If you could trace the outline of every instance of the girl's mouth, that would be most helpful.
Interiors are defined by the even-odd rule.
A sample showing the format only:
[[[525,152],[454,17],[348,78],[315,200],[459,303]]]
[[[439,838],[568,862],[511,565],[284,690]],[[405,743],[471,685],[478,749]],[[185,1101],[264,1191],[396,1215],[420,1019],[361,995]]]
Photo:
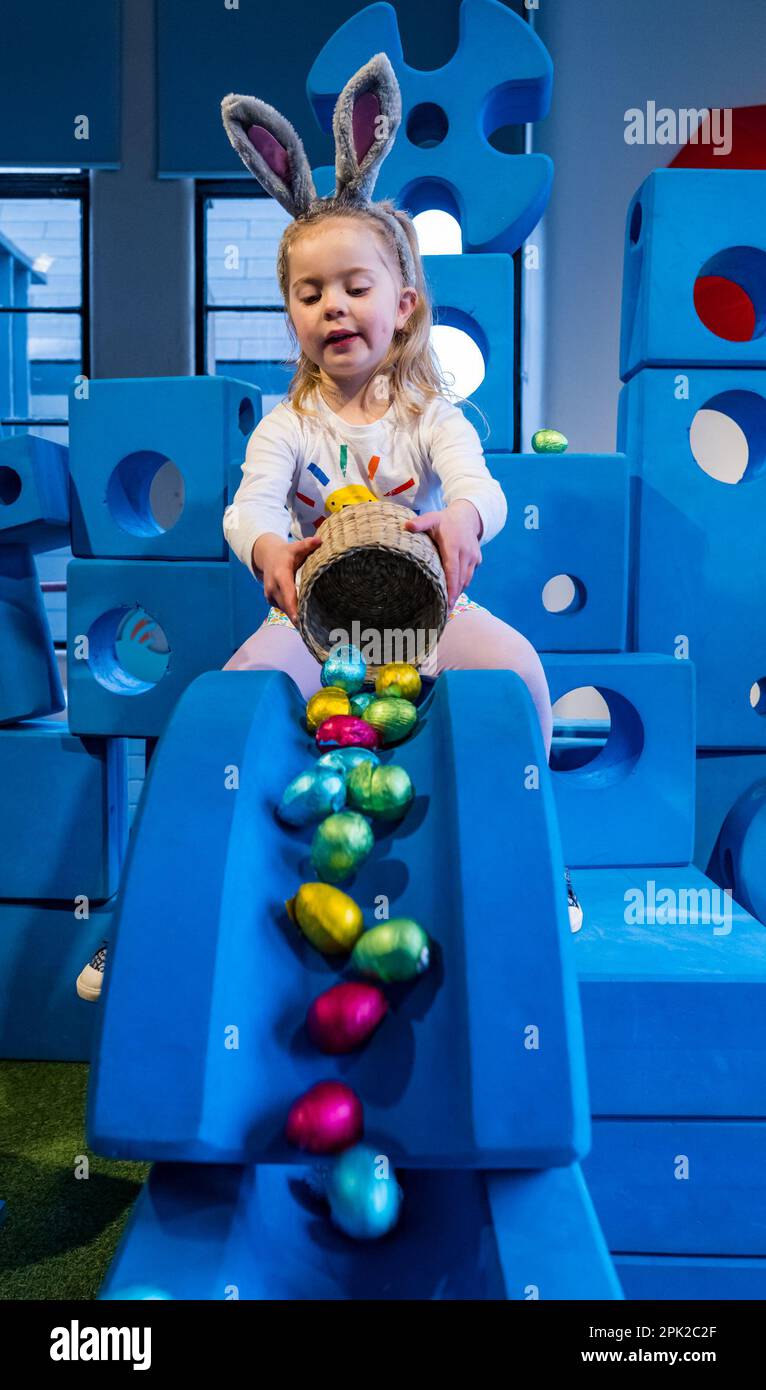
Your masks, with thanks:
[[[358,334],[349,332],[341,336],[331,338],[326,344],[327,347],[331,347],[344,345],[356,339]]]

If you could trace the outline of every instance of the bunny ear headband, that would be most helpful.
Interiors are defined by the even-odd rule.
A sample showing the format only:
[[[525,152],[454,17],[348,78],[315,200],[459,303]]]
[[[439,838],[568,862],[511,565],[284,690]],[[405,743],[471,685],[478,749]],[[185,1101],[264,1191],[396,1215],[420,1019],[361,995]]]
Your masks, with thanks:
[[[304,145],[291,123],[272,106],[255,97],[231,93],[222,100],[222,118],[230,143],[261,186],[297,220],[322,207],[355,205],[386,223],[395,236],[405,286],[417,285],[411,248],[399,220],[370,199],[382,161],[390,150],[401,121],[401,94],[394,70],[386,54],[381,51],[351,77],[337,99],[333,115],[336,185],[334,197],[318,199]]]

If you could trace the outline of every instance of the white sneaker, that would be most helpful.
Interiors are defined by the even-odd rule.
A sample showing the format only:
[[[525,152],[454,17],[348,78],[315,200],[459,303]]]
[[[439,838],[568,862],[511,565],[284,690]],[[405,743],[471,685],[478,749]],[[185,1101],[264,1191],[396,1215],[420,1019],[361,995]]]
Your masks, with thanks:
[[[583,911],[572,885],[569,870],[565,867],[565,877],[567,886],[569,918],[571,931],[575,933],[581,929],[583,922]]]
[[[76,981],[76,989],[79,997],[88,1001],[95,1002],[100,996],[103,982],[107,944],[105,940],[94,954],[90,961],[82,970]]]

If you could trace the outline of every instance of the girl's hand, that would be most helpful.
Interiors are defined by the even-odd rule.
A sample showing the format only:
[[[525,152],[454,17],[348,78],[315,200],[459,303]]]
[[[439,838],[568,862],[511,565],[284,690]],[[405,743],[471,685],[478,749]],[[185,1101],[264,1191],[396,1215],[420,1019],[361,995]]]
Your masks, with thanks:
[[[297,594],[295,584],[295,574],[307,558],[322,542],[321,536],[315,536],[301,541],[289,542],[272,533],[264,533],[255,543],[252,551],[253,567],[262,574],[265,597],[269,603],[281,609],[293,623],[297,625]]]
[[[431,511],[405,522],[404,529],[413,532],[428,532],[436,544],[444,567],[448,591],[448,609],[450,613],[463,588],[467,588],[475,569],[482,561],[479,539],[483,526],[478,510],[468,499],[458,499],[442,511]]]

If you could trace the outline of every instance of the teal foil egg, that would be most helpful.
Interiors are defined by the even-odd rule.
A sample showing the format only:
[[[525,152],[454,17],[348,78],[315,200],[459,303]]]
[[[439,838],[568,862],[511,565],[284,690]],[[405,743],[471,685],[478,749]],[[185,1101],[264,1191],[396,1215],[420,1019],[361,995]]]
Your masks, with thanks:
[[[348,777],[346,791],[348,806],[364,814],[386,820],[401,819],[414,796],[414,789],[408,773],[403,767],[393,764],[375,767],[364,762],[352,770]]]
[[[342,811],[328,816],[316,829],[311,848],[311,862],[321,881],[336,884],[351,876],[373,849],[374,838],[370,823],[359,813],[351,811]]]
[[[341,772],[346,776],[354,768],[363,763],[368,762],[373,766],[378,766],[380,762],[378,754],[373,750],[360,747],[349,746],[330,750],[322,754],[317,760],[317,767],[326,768]]]
[[[365,1240],[377,1239],[387,1234],[397,1223],[402,1201],[402,1192],[388,1158],[369,1144],[359,1143],[343,1152],[334,1163],[325,1181],[325,1194],[329,1204],[333,1223],[352,1239]]]
[[[351,644],[341,644],[332,649],[321,670],[321,682],[323,686],[337,686],[345,690],[350,694],[361,689],[366,675],[366,664],[359,649]]]
[[[320,768],[316,767],[301,773],[290,782],[283,794],[277,810],[277,816],[283,823],[293,826],[303,826],[342,809],[346,800],[346,777],[344,773],[331,768]]]
[[[410,980],[424,972],[430,964],[431,944],[428,935],[418,923],[409,918],[395,918],[364,931],[357,941],[352,953],[350,963],[353,969],[366,976],[372,976],[386,982]]]
[[[376,697],[375,692],[367,691],[369,692],[360,691],[350,697],[351,712],[357,715],[362,716],[367,707]]]

